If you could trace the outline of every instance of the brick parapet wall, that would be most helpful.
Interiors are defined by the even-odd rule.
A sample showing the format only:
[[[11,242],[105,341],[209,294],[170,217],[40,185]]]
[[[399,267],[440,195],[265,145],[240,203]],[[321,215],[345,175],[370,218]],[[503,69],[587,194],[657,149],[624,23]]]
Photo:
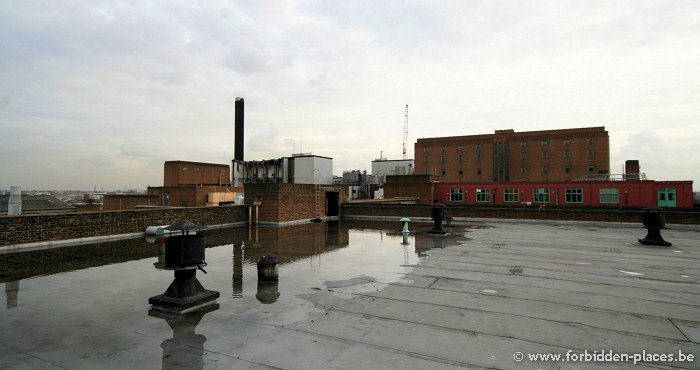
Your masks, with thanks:
[[[562,207],[549,207],[540,209],[532,207],[502,207],[480,206],[447,206],[447,216],[452,217],[480,218],[524,219],[547,220],[598,221],[605,222],[640,222],[644,210],[639,208],[603,209],[596,208],[578,209]],[[430,217],[431,205],[355,205],[343,204],[341,211],[342,216],[365,216]],[[687,224],[700,225],[700,212],[674,209],[665,209],[664,213],[668,224]]]
[[[208,225],[214,225],[227,224],[247,221],[246,206],[229,206],[227,207],[206,207],[178,208],[93,212],[51,215],[38,215],[4,216],[0,217],[0,246],[49,241],[72,239],[89,237],[142,232],[149,226],[169,225],[182,220],[190,220],[197,223]]]

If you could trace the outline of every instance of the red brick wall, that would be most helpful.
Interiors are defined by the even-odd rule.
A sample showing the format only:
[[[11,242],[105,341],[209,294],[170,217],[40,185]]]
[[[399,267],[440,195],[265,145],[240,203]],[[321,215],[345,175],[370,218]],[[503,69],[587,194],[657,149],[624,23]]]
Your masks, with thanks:
[[[147,226],[172,224],[182,220],[190,220],[197,223],[208,225],[226,224],[247,221],[247,215],[246,208],[242,206],[222,207],[173,208],[163,209],[144,209],[124,211],[114,211],[92,212],[56,215],[36,215],[4,216],[0,217],[0,246],[36,242],[130,233],[145,231]]]
[[[433,183],[437,177],[429,175],[417,175],[390,175],[386,177],[386,181],[384,185],[384,198],[389,199],[401,197],[419,197],[417,204],[431,204],[434,198],[434,194]]]
[[[160,198],[156,195],[137,195],[115,194],[106,194],[103,198],[103,210],[107,211],[110,210],[124,210],[133,209],[137,206],[149,205],[156,206],[160,206]]]
[[[168,161],[164,163],[164,187],[170,187],[184,185],[230,185],[230,168],[228,165],[207,163],[179,161]]]
[[[268,183],[249,183],[244,185],[245,201],[246,205],[252,206],[254,201],[259,197],[261,198],[259,221],[277,223],[324,217],[326,209],[326,199],[325,192],[330,191],[340,192],[341,203],[347,200],[347,192],[340,187],[326,186],[319,186],[317,191],[314,184]]]

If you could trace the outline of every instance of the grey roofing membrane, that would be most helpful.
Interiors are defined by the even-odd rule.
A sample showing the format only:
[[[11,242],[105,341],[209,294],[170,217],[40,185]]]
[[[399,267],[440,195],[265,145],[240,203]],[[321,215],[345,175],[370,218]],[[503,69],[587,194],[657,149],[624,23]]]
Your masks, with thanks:
[[[319,253],[296,257],[286,256],[279,269],[280,283],[272,289],[281,294],[273,304],[263,304],[255,297],[271,287],[257,285],[254,266],[248,259],[267,248],[250,232],[247,241],[207,249],[208,274],[197,275],[205,288],[222,292],[217,304],[197,314],[177,318],[149,309],[148,297],[162,293],[172,279],[171,272],[154,269],[154,257],[5,282],[6,293],[0,300],[0,368],[113,368],[154,369],[159,368],[403,369],[510,368],[519,369],[598,368],[700,368],[700,231],[666,228],[661,235],[674,245],[669,248],[642,246],[636,241],[647,233],[644,228],[619,228],[608,225],[546,222],[502,222],[488,220],[449,228],[453,235],[445,238],[424,235],[425,225],[411,224],[407,245],[402,245],[399,221],[391,231],[370,223],[352,223],[345,237],[328,236],[328,228],[304,236],[304,244],[318,242]],[[628,361],[613,361],[615,357],[630,356]],[[287,239],[276,243],[294,243]]]

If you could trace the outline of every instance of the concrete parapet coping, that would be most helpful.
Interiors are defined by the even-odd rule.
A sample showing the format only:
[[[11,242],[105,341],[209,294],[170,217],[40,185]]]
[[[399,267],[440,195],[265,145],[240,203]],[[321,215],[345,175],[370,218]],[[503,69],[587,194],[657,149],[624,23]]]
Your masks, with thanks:
[[[79,245],[86,244],[92,244],[120,240],[133,239],[145,236],[145,232],[135,232],[133,233],[129,233],[88,237],[59,240],[44,241],[38,242],[17,244],[4,246],[0,246],[0,254],[23,252],[42,250]],[[206,229],[213,229],[233,227],[245,225],[248,224],[245,222],[236,222],[238,223],[233,223],[213,225],[208,225]]]
[[[584,221],[570,220],[549,220],[527,219],[484,218],[452,217],[452,223],[504,223],[527,224],[567,225],[608,227],[627,228],[645,228],[641,223],[625,222]],[[355,220],[370,220],[395,221],[399,224],[400,216],[376,216],[354,215],[346,215],[342,219]],[[666,224],[665,229],[700,231],[700,225],[686,224]],[[412,222],[432,222],[431,218],[427,217],[419,217],[411,216]]]

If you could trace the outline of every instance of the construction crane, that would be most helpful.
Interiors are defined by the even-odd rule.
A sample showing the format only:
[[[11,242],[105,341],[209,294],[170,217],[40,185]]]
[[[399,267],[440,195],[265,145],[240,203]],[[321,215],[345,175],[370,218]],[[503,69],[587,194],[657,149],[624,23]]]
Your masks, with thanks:
[[[405,107],[404,129],[403,138],[403,158],[405,161],[406,157],[406,149],[408,137],[408,104],[406,104]]]

